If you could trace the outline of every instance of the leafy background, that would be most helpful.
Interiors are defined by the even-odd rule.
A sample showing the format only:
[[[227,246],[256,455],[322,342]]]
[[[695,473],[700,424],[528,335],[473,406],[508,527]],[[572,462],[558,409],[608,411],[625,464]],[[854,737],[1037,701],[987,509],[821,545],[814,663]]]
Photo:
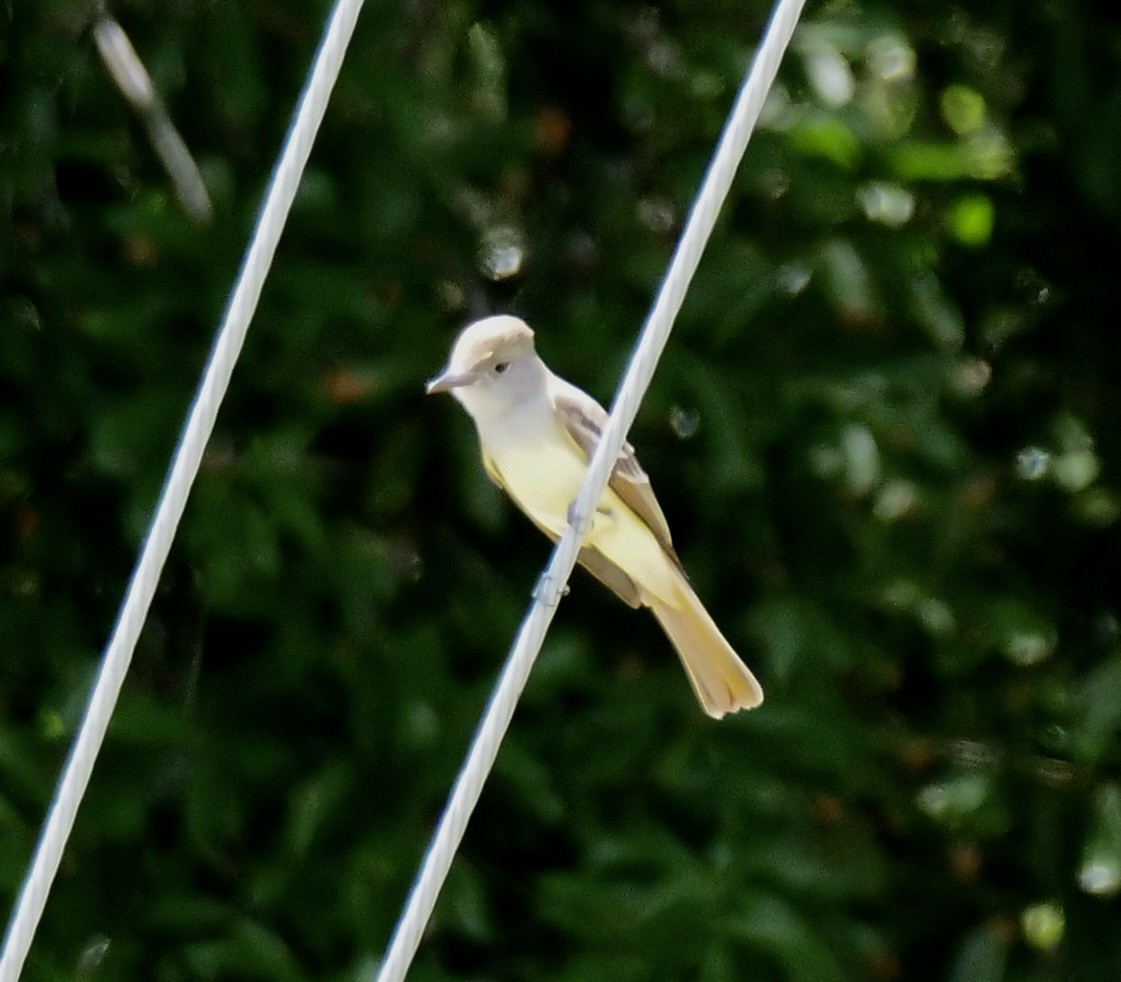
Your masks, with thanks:
[[[657,626],[576,574],[410,975],[412,979],[1098,980],[1121,977],[1117,892],[1121,889],[1121,663],[1116,276],[1121,195],[1121,25],[1112,7],[1035,1],[890,4],[811,3],[634,433],[699,592],[768,688],[763,709],[715,724],[701,715]],[[421,395],[464,322],[492,310],[522,313],[555,369],[608,401],[767,12],[763,3],[389,2],[367,4],[45,915],[25,979],[360,979],[373,972],[548,547],[484,479],[469,423],[451,401]],[[208,224],[184,215],[143,131],[100,63],[89,34],[92,5],[74,0],[7,0],[0,17],[0,900],[14,898],[328,8],[323,0],[112,3],[202,169],[215,207]]]

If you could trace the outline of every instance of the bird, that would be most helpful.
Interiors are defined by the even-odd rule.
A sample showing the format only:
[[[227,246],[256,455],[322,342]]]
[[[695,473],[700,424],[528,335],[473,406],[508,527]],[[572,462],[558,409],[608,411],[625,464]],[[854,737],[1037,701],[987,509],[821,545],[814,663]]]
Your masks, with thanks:
[[[534,331],[519,317],[502,314],[479,319],[464,327],[453,344],[447,366],[426,384],[427,394],[450,392],[474,421],[486,474],[544,534],[555,541],[563,534],[590,460],[609,416],[602,406],[584,391],[552,372],[536,352]],[[669,527],[632,445],[623,446],[577,557],[581,565],[629,606],[649,608],[676,651],[703,711],[713,719],[761,705],[762,687],[719,630],[692,587],[672,543]]]

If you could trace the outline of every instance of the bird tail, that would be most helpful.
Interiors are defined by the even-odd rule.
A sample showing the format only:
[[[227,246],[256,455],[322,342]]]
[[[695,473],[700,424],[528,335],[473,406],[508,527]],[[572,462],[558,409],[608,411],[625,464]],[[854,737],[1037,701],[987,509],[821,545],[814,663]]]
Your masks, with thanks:
[[[677,652],[704,712],[718,720],[728,713],[758,707],[763,702],[763,691],[755,677],[730,646],[690,586],[682,579],[679,593],[681,605],[671,605],[652,597],[647,599],[653,613]]]

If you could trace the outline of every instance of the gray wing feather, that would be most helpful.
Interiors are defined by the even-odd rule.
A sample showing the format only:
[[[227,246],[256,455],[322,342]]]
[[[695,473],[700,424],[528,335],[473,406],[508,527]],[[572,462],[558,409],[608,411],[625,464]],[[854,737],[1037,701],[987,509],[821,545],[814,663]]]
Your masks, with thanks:
[[[609,481],[609,486],[638,517],[649,527],[661,546],[677,565],[682,566],[673,548],[668,525],[651,487],[649,478],[639,463],[633,447],[625,442]],[[569,435],[590,460],[608,419],[608,414],[597,402],[581,390],[557,376],[550,378],[550,387],[554,406]]]

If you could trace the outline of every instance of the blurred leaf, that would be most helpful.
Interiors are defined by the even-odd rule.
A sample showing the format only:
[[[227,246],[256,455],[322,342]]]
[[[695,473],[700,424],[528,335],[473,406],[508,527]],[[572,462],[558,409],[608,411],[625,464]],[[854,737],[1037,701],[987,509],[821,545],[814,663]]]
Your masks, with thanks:
[[[845,979],[845,973],[828,948],[794,910],[778,896],[752,891],[742,898],[742,918],[729,923],[729,931],[754,949],[769,952],[784,966],[786,977],[795,982],[830,982]]]
[[[1111,783],[1096,790],[1094,797],[1089,829],[1083,847],[1078,877],[1079,886],[1086,892],[1098,896],[1112,896],[1121,891],[1121,787]]]
[[[1078,713],[1072,727],[1072,745],[1081,757],[1094,761],[1111,748],[1121,725],[1121,658],[1114,657],[1104,662],[1086,676],[1077,690],[1075,703]]]
[[[954,204],[950,213],[950,227],[953,235],[964,246],[979,247],[988,243],[991,237],[994,223],[994,209],[991,199],[981,194],[959,198]]]
[[[794,147],[805,155],[822,157],[842,168],[851,169],[857,164],[860,154],[860,145],[854,133],[841,120],[831,117],[821,117],[805,120],[792,131],[792,139]]]
[[[998,982],[1005,977],[1005,968],[1007,957],[1006,947],[994,931],[992,925],[984,925],[974,929],[966,938],[959,951],[951,972],[948,977],[948,982]]]

